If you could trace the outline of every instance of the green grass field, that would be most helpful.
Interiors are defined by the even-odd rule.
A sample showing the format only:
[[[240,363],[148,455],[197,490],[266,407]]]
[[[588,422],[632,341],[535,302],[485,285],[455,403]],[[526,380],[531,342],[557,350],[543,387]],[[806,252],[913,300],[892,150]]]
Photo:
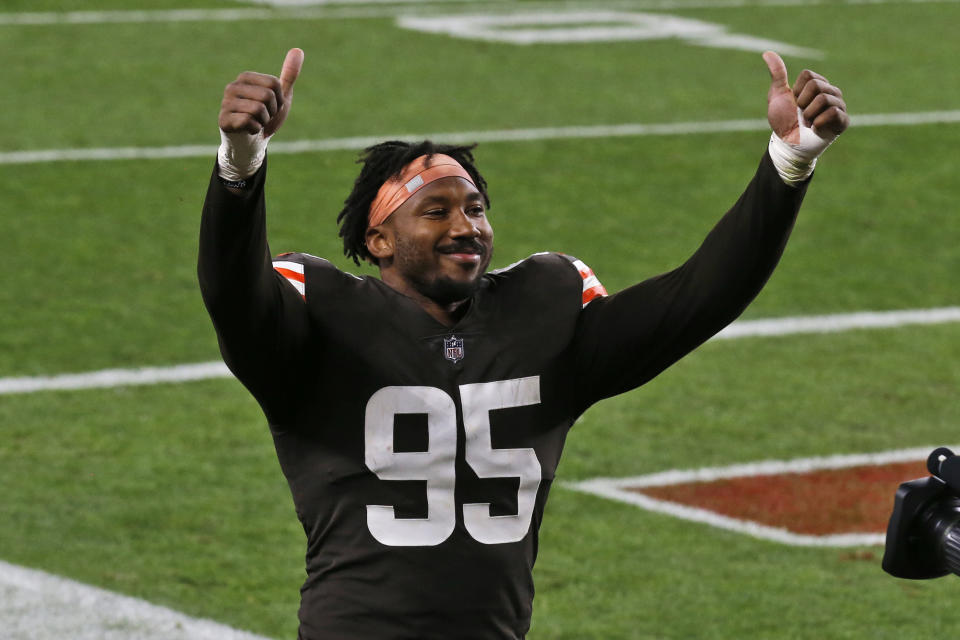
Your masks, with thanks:
[[[130,4],[116,0],[5,0],[0,13],[0,50],[5,86],[0,95],[0,186],[4,241],[0,259],[0,378],[211,361],[220,356],[195,280],[199,211],[217,145],[216,117],[223,86],[246,68],[277,74],[287,48],[299,45],[307,54],[292,113],[277,140],[643,123],[698,122],[764,118],[768,75],[758,52],[698,46],[677,39],[522,46],[401,30],[393,15],[506,11],[512,3],[332,4],[306,18],[27,25],[1,19],[22,12],[124,10]],[[0,395],[0,560],[36,568],[278,639],[294,637],[305,542],[261,412],[238,381],[222,379],[177,384]],[[855,125],[824,155],[781,265],[745,318],[946,307],[959,304],[958,126],[955,122],[857,127],[858,115],[960,110],[960,83],[953,78],[960,2],[679,3],[655,12],[721,24],[729,31],[822,50],[822,60],[784,56],[792,78],[807,65],[842,87]],[[578,493],[557,485],[547,507],[536,574],[532,640],[666,638],[943,638],[960,627],[955,578],[908,583],[880,570],[881,549],[802,549],[766,542]],[[645,474],[668,469],[945,444],[960,441],[960,324],[710,342],[645,387],[592,408],[571,432],[559,480]],[[766,145],[767,133],[753,132],[489,142],[476,155],[490,185],[498,267],[542,250],[565,251],[588,262],[611,292],[681,263],[746,185]],[[358,273],[342,256],[334,220],[357,172],[353,149],[272,156],[268,191],[272,250],[310,252]],[[210,157],[20,163],[1,161],[10,151],[210,145]],[[653,2],[519,3],[540,11],[613,8],[619,11],[652,11]],[[143,0],[136,9],[252,8],[251,2]]]

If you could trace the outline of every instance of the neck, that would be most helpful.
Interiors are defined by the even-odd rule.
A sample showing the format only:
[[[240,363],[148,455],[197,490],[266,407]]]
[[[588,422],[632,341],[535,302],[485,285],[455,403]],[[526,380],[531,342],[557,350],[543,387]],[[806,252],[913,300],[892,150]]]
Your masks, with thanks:
[[[463,318],[470,306],[470,298],[448,303],[441,303],[425,295],[412,286],[407,281],[395,277],[391,271],[381,271],[381,280],[393,289],[416,302],[426,312],[444,326],[451,327]]]
[[[440,323],[449,328],[454,326],[466,313],[469,308],[469,299],[443,305],[434,302],[429,300],[425,301],[416,300],[422,308]]]

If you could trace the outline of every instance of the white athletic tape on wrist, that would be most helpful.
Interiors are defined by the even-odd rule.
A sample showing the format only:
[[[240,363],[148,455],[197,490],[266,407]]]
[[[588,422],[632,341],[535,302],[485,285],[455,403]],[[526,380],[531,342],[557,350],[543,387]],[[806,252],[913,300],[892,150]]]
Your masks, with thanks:
[[[818,158],[823,152],[836,138],[836,134],[828,133],[828,137],[822,137],[804,123],[801,108],[797,109],[800,140],[797,145],[782,140],[774,131],[771,135],[768,147],[771,158],[778,172],[785,183],[792,185],[807,179],[813,172]]]
[[[219,176],[229,181],[239,181],[250,177],[260,168],[264,159],[268,141],[263,135],[262,131],[255,134],[249,134],[245,132],[226,133],[220,129],[221,144],[218,150],[218,160]]]

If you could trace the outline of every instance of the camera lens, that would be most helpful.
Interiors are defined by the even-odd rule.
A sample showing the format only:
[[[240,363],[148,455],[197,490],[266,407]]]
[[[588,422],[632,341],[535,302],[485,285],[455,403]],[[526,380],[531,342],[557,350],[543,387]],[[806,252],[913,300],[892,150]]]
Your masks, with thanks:
[[[940,570],[960,576],[960,517],[960,497],[946,497],[939,500],[925,510],[918,523],[918,529],[930,549],[935,550],[936,560]]]

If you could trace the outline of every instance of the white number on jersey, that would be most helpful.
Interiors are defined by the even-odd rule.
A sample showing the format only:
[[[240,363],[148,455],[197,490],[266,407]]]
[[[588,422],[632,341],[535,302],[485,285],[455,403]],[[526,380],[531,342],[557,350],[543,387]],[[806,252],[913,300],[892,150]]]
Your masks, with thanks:
[[[541,477],[541,466],[533,448],[497,449],[492,448],[489,414],[490,410],[540,404],[539,376],[517,379],[460,386],[466,439],[465,444],[465,460],[480,478],[521,477],[518,498],[518,511],[517,515],[491,516],[489,503],[463,505],[464,523],[470,535],[482,543],[493,544],[519,541],[525,536],[531,521]]]
[[[430,546],[440,544],[453,532],[456,520],[454,495],[456,443],[456,408],[450,396],[441,390],[433,387],[391,386],[379,390],[371,397],[366,406],[365,429],[365,463],[382,480],[426,480],[428,514],[425,519],[397,519],[392,506],[367,505],[367,520],[370,533],[381,543],[392,546]],[[427,452],[394,452],[394,414],[426,413],[429,445]]]
[[[382,480],[426,480],[427,518],[396,518],[393,506],[367,504],[367,521],[370,532],[381,543],[391,546],[431,546],[443,543],[455,529],[456,507],[454,494],[457,435],[456,407],[452,398],[439,388],[419,386],[391,386],[377,391],[367,403],[365,422],[365,463]],[[517,515],[491,516],[489,503],[464,504],[463,509],[464,523],[468,532],[478,541],[489,545],[520,541],[529,530],[541,477],[541,466],[533,448],[497,449],[492,447],[489,411],[540,404],[539,376],[524,378],[459,386],[465,429],[465,460],[480,478],[520,477]],[[395,452],[393,427],[396,414],[427,414],[428,450],[423,452]]]

